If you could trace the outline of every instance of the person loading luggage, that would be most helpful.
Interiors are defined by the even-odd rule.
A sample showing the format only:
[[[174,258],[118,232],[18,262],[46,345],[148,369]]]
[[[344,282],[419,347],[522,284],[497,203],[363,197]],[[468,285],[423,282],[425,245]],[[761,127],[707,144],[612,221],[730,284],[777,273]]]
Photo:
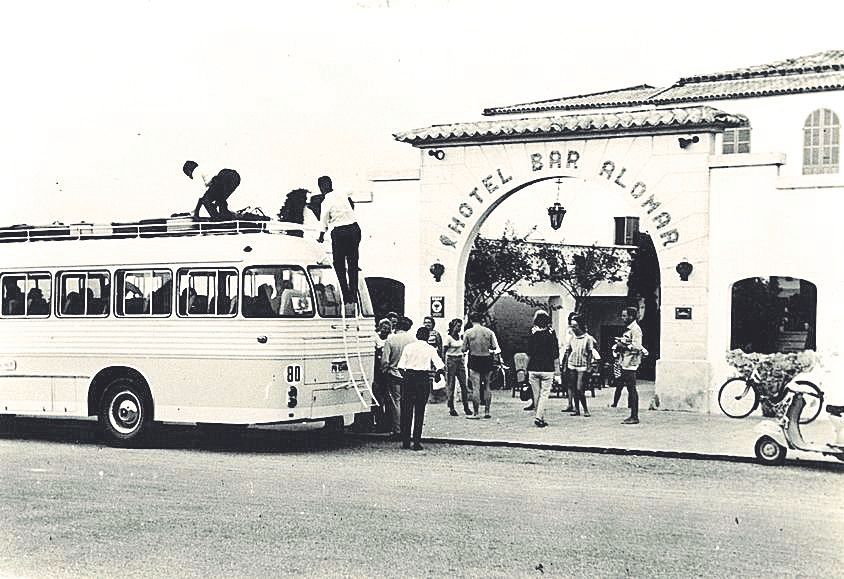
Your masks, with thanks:
[[[361,230],[356,220],[350,198],[334,192],[330,176],[321,176],[318,180],[318,186],[321,193],[325,195],[321,208],[321,221],[323,230],[319,236],[318,241],[322,244],[326,230],[331,233],[333,264],[338,276],[345,304],[357,304],[359,247],[361,239]]]

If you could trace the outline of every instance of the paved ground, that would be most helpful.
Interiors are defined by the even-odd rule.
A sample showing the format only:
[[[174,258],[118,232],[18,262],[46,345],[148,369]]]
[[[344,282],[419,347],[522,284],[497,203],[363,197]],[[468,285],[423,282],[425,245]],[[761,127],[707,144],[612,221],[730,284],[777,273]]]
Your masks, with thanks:
[[[401,451],[394,442],[327,436],[317,432],[231,432],[221,437],[191,429],[174,429],[148,449],[115,449],[92,442],[70,442],[67,433],[23,427],[21,433],[0,440],[0,577],[67,578],[84,577],[625,577],[832,577],[844,567],[844,509],[840,497],[842,472],[837,465],[790,465],[779,469],[733,462],[556,452],[545,450],[430,444],[421,452]]]
[[[568,404],[565,398],[551,397],[546,417],[549,427],[537,428],[533,422],[533,413],[524,411],[525,403],[507,391],[493,391],[492,419],[468,420],[463,416],[450,417],[445,403],[428,404],[423,436],[429,440],[470,441],[485,443],[508,443],[590,449],[600,449],[703,455],[709,457],[754,458],[754,443],[759,436],[754,430],[761,417],[753,417],[739,420],[720,415],[707,415],[689,412],[646,410],[655,388],[653,382],[642,382],[639,386],[641,404],[640,425],[622,425],[621,421],[627,416],[627,408],[608,408],[612,398],[612,389],[596,390],[596,397],[587,396],[592,416],[588,418],[571,416],[560,411]],[[802,428],[806,439],[826,440],[832,436],[832,430],[823,412],[816,421]],[[837,462],[835,458],[809,453],[789,450],[787,458],[799,460],[817,460]],[[620,405],[626,405],[626,393]]]

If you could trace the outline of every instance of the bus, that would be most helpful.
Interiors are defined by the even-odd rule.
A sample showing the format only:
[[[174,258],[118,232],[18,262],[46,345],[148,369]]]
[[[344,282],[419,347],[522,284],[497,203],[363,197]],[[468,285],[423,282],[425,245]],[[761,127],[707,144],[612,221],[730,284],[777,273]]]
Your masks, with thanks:
[[[155,423],[258,425],[321,421],[334,428],[369,412],[373,400],[370,386],[374,367],[374,314],[364,282],[360,284],[357,308],[344,307],[336,274],[323,246],[288,233],[292,224],[254,221],[206,222],[189,219],[166,219],[127,224],[0,228],[0,415],[98,420],[107,443],[130,446],[145,438]]]

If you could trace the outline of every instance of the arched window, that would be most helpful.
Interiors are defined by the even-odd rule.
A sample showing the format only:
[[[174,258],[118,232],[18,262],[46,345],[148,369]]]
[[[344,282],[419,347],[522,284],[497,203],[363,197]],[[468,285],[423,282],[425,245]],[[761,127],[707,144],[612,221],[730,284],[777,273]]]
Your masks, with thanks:
[[[732,290],[731,349],[741,349],[747,352],[767,353],[812,350],[816,349],[817,289],[815,285],[808,281],[790,277],[772,276],[743,279],[734,283]]]
[[[840,126],[838,116],[831,109],[817,109],[808,116],[804,124],[803,170],[803,174],[816,174],[837,173],[839,169],[839,138]]]

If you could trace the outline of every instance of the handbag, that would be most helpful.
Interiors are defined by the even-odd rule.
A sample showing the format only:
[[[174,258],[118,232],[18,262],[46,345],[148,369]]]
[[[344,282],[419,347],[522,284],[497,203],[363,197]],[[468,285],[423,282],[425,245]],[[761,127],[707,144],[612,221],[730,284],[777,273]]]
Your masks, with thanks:
[[[521,385],[519,393],[520,399],[525,402],[530,401],[533,397],[532,389],[529,384],[526,383]]]

